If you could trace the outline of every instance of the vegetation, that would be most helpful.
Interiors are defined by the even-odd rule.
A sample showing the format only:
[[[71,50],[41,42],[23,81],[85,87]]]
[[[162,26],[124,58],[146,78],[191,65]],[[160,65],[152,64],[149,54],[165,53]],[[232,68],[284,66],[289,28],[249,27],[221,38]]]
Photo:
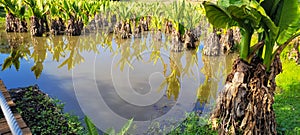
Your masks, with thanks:
[[[279,55],[286,46],[296,37],[300,34],[300,19],[299,17],[300,13],[297,0],[290,0],[288,1],[280,0],[258,1],[252,0],[219,0],[218,5],[208,2],[203,2],[209,22],[218,28],[226,28],[234,26],[240,27],[242,38],[240,48],[240,59],[236,60],[233,66],[232,72],[227,76],[226,84],[217,101],[217,105],[211,117],[214,123],[214,127],[218,129],[220,134],[276,134],[276,129],[275,114],[272,106],[274,102],[273,97],[276,86],[275,79],[276,75],[282,71]],[[251,47],[250,44],[254,32],[258,32],[258,43]]]
[[[1,0],[0,3],[4,8],[6,12],[6,31],[9,32],[27,32],[27,23],[25,19],[25,12],[26,8],[22,3],[21,1],[15,0]]]
[[[5,16],[5,12],[4,7],[1,7],[0,5],[0,18],[4,18]]]
[[[195,42],[198,38],[200,34],[195,34],[194,29],[199,26],[201,20],[203,15],[203,6],[184,2],[184,0],[176,1],[170,4],[155,2],[148,3],[142,2],[115,2],[107,0],[95,0],[89,1],[83,0],[79,1],[71,0],[64,0],[59,2],[54,0],[16,0],[12,1],[2,0],[0,2],[5,8],[7,12],[7,24],[7,32],[27,32],[24,30],[16,30],[27,26],[25,19],[29,19],[31,27],[30,31],[32,36],[39,36],[48,35],[49,32],[55,35],[65,34],[73,36],[81,35],[82,31],[86,32],[90,32],[96,29],[101,29],[105,32],[114,32],[117,37],[126,38],[134,36],[139,37],[143,31],[153,30],[158,33],[157,36],[160,41],[161,37],[161,32],[164,25],[167,33],[172,33],[173,42],[175,45],[175,40],[178,45],[174,47],[172,47],[174,51],[179,51],[183,49],[183,42],[185,48],[196,48]],[[14,20],[20,20],[24,25],[14,25],[20,23]],[[28,11],[24,9],[28,7]]]
[[[0,0],[6,11],[6,32],[27,32],[27,24],[25,19],[31,19],[31,36],[40,36],[47,35],[49,31],[54,35],[66,34],[72,36],[76,36],[95,30],[102,30],[106,32],[114,32],[117,37],[126,38],[141,36],[144,31],[153,30],[157,35],[157,39],[161,40],[162,28],[172,40],[172,51],[179,51],[183,48],[196,48],[195,42],[198,38],[193,30],[199,25],[204,13],[215,28],[230,28],[234,26],[239,27],[242,35],[240,47],[240,59],[236,60],[233,66],[232,72],[228,75],[226,85],[219,98],[215,109],[211,117],[213,127],[219,130],[219,134],[295,134],[299,132],[299,91],[299,66],[287,60],[283,61],[283,73],[278,75],[282,70],[279,55],[288,44],[296,37],[300,35],[300,12],[297,0],[219,0],[217,5],[206,1],[201,5],[193,5],[184,1],[177,1],[167,5],[163,3],[152,3],[112,2],[104,0],[96,1],[86,1],[64,0],[60,2],[53,0],[33,0],[15,1]],[[37,42],[44,42],[33,37],[34,50],[40,50],[31,53],[26,46],[21,48],[12,45],[11,53],[2,66],[2,71],[13,65],[18,70],[20,66],[19,59],[26,57],[33,57],[35,64],[32,68],[38,78],[42,71],[47,49],[52,51],[54,60],[58,61],[60,57],[64,57],[65,51],[61,48],[66,48],[70,52],[69,56],[59,67],[67,65],[69,69],[84,60],[79,51],[85,47],[76,45],[77,39],[69,43],[59,43],[54,37],[49,37],[49,43],[38,47]],[[171,53],[170,60],[170,75],[165,74],[166,80],[162,82],[160,89],[167,88],[167,97],[177,99],[180,88],[180,78],[183,67],[176,60],[183,55]],[[58,130],[56,126],[49,126],[50,130],[41,131],[41,127],[52,124],[53,120],[40,123],[32,128],[35,133],[76,133],[83,133],[81,126],[77,123],[69,125],[68,120],[72,118],[61,113],[63,108],[46,110],[52,113],[58,112],[59,116],[53,116],[46,113],[40,115],[56,119],[62,117],[63,121],[59,127],[65,127]],[[208,119],[202,119],[193,113],[186,120],[169,134],[218,134],[211,130]],[[130,59],[138,56],[145,45],[139,46],[123,45],[119,51],[113,50],[107,45],[110,51],[121,52],[122,58],[118,63],[122,71],[126,63],[130,66]],[[29,94],[25,93],[23,99],[36,101],[41,100],[48,106],[56,104],[44,95],[33,97],[30,93],[34,94],[39,91],[30,90]],[[32,115],[36,110],[26,106],[31,106],[30,102],[20,102],[22,108],[20,110],[30,121],[35,121],[36,115]],[[151,58],[155,63],[159,59],[163,62],[158,48],[151,46],[152,51]],[[89,134],[96,134],[97,130],[90,119],[86,117],[85,120],[87,124]],[[132,120],[130,120],[119,133],[124,134],[130,127]],[[96,45],[89,45],[86,50],[96,50]],[[276,75],[280,91],[275,91],[276,86],[275,79]],[[115,130],[109,129],[107,134],[115,134]],[[193,54],[190,65],[197,60]],[[299,46],[295,46],[296,50],[299,56]],[[232,39],[233,32],[229,29],[229,33]],[[278,92],[273,102],[274,92]],[[132,47],[134,51],[133,56],[130,52]],[[61,10],[69,14],[60,14]],[[199,89],[204,89],[208,85],[204,85]],[[102,42],[107,43],[105,37]],[[276,114],[277,128],[275,120],[275,112]],[[29,9],[24,12],[25,7]],[[45,108],[44,105],[38,108]],[[24,110],[31,113],[22,112]]]
[[[187,119],[184,121],[177,127],[168,134],[171,135],[179,135],[177,134],[189,135],[193,134],[194,135],[204,135],[202,134],[209,135],[217,135],[218,133],[214,130],[212,128],[210,123],[209,118],[205,117],[206,116],[201,116],[201,117],[196,113],[192,112],[194,113],[191,113],[187,114]]]
[[[39,90],[38,86],[32,86],[24,88],[9,91],[13,99],[16,104],[17,109],[28,126],[33,134],[56,134],[60,133],[65,134],[84,134],[84,129],[81,125],[81,122],[79,122],[78,117],[68,114],[63,112],[63,104],[58,100],[53,99]]]
[[[279,134],[285,134],[289,135],[298,134],[300,131],[300,121],[299,123],[300,115],[300,108],[299,104],[300,98],[300,75],[298,71],[300,71],[300,66],[295,63],[294,61],[290,60],[288,60],[288,56],[287,55],[293,47],[289,47],[285,49],[285,51],[281,54],[283,65],[283,72],[276,77],[276,81],[278,85],[278,88],[276,92],[275,98],[275,102],[273,106],[276,114],[277,128],[278,135]]]

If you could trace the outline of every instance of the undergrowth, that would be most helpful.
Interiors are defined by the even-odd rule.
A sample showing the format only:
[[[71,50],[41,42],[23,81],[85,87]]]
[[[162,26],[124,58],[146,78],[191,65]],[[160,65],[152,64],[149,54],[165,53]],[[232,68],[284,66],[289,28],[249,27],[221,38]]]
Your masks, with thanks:
[[[300,134],[300,80],[300,65],[298,65],[293,61],[287,59],[286,54],[287,53],[283,53],[281,56],[282,60],[281,58],[283,68],[283,72],[276,77],[276,81],[278,88],[275,95],[275,102],[273,106],[276,114],[277,130],[278,134],[292,135],[299,134]],[[288,48],[284,51],[287,52],[289,48]]]

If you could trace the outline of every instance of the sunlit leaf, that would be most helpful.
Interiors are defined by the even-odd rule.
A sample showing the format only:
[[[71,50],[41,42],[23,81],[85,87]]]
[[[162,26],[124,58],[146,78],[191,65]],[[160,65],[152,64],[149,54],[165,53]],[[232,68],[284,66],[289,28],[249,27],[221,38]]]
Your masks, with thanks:
[[[87,116],[86,117],[85,115],[84,120],[87,126],[88,131],[88,135],[98,135],[98,130],[97,129],[90,118]]]
[[[133,117],[132,119],[128,120],[126,124],[125,124],[117,135],[125,135],[125,134],[129,129],[133,121]]]
[[[216,5],[212,3],[208,2],[204,2],[203,4],[206,11],[206,16],[211,24],[215,27],[218,28],[225,28],[233,26],[236,24],[234,20],[233,20],[231,16],[227,11]]]
[[[111,135],[115,135],[116,134],[114,129],[112,128],[110,128],[106,130],[106,134]]]
[[[278,44],[282,44],[288,40],[296,31],[300,29],[300,12],[298,6],[298,1],[296,0],[284,0],[286,1],[282,1],[282,8],[279,16],[275,19],[278,20],[279,32],[279,36],[277,40]]]
[[[12,65],[13,63],[12,64],[13,58],[11,57],[7,57],[9,58],[6,58],[2,66],[2,71],[3,71]]]

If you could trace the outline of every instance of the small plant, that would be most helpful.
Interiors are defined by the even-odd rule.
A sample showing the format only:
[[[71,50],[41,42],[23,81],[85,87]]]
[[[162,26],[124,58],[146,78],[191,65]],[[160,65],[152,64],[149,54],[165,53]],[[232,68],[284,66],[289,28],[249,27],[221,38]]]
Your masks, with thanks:
[[[70,115],[63,112],[64,105],[59,100],[50,98],[49,96],[41,92],[38,88],[38,86],[32,86],[28,87],[15,90],[10,90],[10,93],[16,104],[17,110],[22,116],[22,117],[30,129],[33,134],[84,134],[84,129],[79,121],[77,116]]]
[[[87,127],[88,133],[88,135],[98,135],[98,131],[91,119],[87,116],[86,115],[84,119]]]
[[[197,113],[193,112],[191,113],[187,113],[186,115],[187,118],[177,127],[168,134],[171,135],[175,135],[179,134],[188,135],[208,135],[217,135],[218,133],[212,129],[211,125],[208,118],[206,117],[201,116],[201,118]]]
[[[127,122],[122,128],[119,133],[115,133],[115,129],[111,128],[107,129],[106,133],[104,134],[107,135],[125,135],[128,131],[129,130],[131,125],[132,125],[133,119],[128,120]],[[84,118],[87,128],[87,132],[88,130],[87,134],[90,135],[98,135],[98,131],[96,127],[92,121],[88,116],[84,116],[86,117]]]
[[[127,133],[131,126],[133,121],[133,117],[132,119],[128,120],[126,124],[125,122],[125,124],[119,132],[120,133],[115,133],[115,130],[112,128],[111,128],[106,131],[106,135],[125,135]]]

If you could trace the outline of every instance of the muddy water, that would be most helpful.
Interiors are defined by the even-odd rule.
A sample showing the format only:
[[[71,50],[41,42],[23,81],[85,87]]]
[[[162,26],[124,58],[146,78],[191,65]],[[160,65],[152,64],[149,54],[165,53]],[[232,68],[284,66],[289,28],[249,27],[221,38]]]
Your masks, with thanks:
[[[230,71],[232,63],[236,55],[231,54],[214,57],[202,56],[200,49],[192,50],[188,50],[181,52],[171,52],[169,48],[169,37],[163,35],[162,41],[156,41],[152,38],[151,33],[145,34],[140,39],[131,39],[123,40],[97,34],[87,34],[83,36],[75,37],[62,36],[50,37],[34,38],[27,34],[6,33],[2,32],[0,35],[0,64],[3,64],[6,59],[10,59],[16,63],[20,62],[20,67],[17,71],[14,65],[7,69],[0,72],[0,76],[8,88],[13,88],[37,84],[43,91],[51,96],[62,100],[65,104],[65,111],[79,115],[81,119],[86,115],[91,117],[99,129],[103,130],[112,127],[119,129],[129,118],[134,118],[137,132],[146,132],[148,126],[155,121],[174,123],[174,119],[178,123],[185,118],[185,112],[197,111],[198,112],[209,113],[217,95],[217,92],[221,90],[226,78],[226,74]]]

